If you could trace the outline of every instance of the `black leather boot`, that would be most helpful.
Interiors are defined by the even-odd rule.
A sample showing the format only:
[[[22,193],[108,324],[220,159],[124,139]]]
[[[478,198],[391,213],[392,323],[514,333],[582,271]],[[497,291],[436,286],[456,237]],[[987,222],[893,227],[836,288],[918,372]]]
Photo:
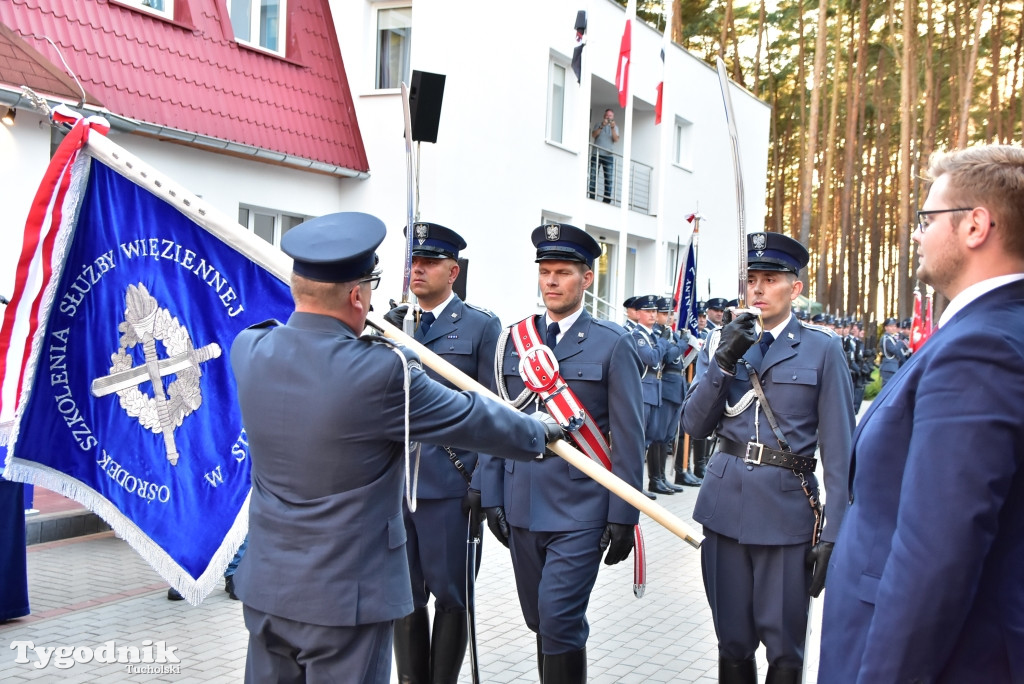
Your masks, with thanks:
[[[431,684],[457,684],[459,674],[467,648],[468,632],[467,613],[462,612],[435,612],[430,647]]]
[[[587,681],[586,648],[577,651],[553,655],[544,655],[542,684],[583,684]]]
[[[696,478],[703,479],[705,475],[707,440],[701,439],[699,440],[693,440],[692,456],[693,470],[693,474]]]
[[[395,666],[399,684],[430,684],[430,650],[429,615],[426,607],[414,609],[411,614],[394,621],[394,636]]]
[[[665,470],[668,458],[671,451],[671,445],[666,443],[661,443],[659,451],[659,474],[664,485],[675,492],[679,492],[684,491],[684,487],[674,484],[668,480],[665,474],[666,470]]]
[[[660,460],[659,455],[659,451],[660,443],[653,443],[648,447],[646,457],[649,482],[648,483],[648,491],[660,494],[674,494],[673,490],[668,488],[667,483],[664,484],[663,475],[659,475]]]
[[[719,684],[757,684],[757,678],[756,663],[753,657],[745,660],[731,660],[720,656],[719,663]]]
[[[769,665],[766,677],[765,684],[799,684],[802,676],[802,668],[798,667],[790,667]]]

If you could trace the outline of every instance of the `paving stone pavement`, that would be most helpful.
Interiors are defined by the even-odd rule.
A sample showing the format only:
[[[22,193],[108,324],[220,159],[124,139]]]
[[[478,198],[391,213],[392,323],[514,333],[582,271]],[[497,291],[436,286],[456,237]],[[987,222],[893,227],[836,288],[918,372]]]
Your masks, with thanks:
[[[0,677],[4,682],[239,682],[243,677],[247,639],[239,604],[218,589],[198,607],[166,600],[166,585],[136,553],[111,532],[29,546],[28,559],[32,615],[0,625]],[[647,593],[642,599],[633,598],[631,561],[601,569],[588,614],[592,628],[588,648],[588,679],[596,684],[643,682],[690,682],[710,684],[717,680],[717,652],[710,612],[703,593],[698,552],[644,515],[642,522],[649,555]],[[522,622],[508,552],[487,533],[478,588],[477,620],[481,681],[489,683],[536,682],[535,639]],[[180,661],[178,671],[167,673],[129,672],[125,664],[89,662],[58,670],[54,657],[46,667],[36,668],[36,657],[28,650],[29,663],[17,663],[14,642],[31,641],[35,647],[88,647],[95,650],[111,639],[119,646],[152,647],[162,641]],[[699,531],[690,518],[698,489],[692,488],[674,496],[659,496],[658,502]],[[812,645],[809,655],[810,682],[814,680],[816,654]],[[757,657],[762,677],[766,669],[762,648]],[[471,682],[467,658],[460,681]]]

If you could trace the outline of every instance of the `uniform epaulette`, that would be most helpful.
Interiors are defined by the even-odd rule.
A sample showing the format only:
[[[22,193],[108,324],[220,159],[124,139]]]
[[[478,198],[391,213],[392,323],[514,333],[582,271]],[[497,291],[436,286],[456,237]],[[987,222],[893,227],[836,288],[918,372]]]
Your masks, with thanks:
[[[248,327],[251,329],[260,329],[274,327],[282,325],[281,322],[275,319],[269,319],[258,323],[254,324]]]
[[[362,341],[373,343],[381,343],[400,353],[406,358],[408,362],[421,368],[421,362],[419,356],[414,350],[399,343],[377,332],[376,332],[361,335],[358,339]]]
[[[632,332],[621,325],[608,320],[594,317],[591,321],[595,324],[613,331],[620,335],[624,333],[630,334],[628,333]]]
[[[496,314],[489,310],[485,308],[472,304],[468,302],[464,302],[465,305],[490,317],[496,317]]]
[[[806,329],[815,330],[826,334],[833,337],[838,337],[837,333],[831,329],[827,327],[805,322],[806,321],[799,321],[800,325]]]

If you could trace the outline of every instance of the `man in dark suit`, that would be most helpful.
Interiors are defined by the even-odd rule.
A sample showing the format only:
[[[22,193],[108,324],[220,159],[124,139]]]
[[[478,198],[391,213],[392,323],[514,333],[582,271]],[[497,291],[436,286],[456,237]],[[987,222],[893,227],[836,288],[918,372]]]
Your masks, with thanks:
[[[851,505],[833,555],[824,604],[819,682],[1024,682],[1024,434],[1021,409],[1024,404],[1024,149],[1008,146],[979,146],[933,157],[928,173],[933,181],[913,235],[920,261],[916,275],[950,300],[932,336],[882,390],[861,421],[853,440]]]
[[[500,477],[485,483],[482,496],[490,530],[510,547],[520,602],[527,626],[537,634],[538,664],[542,681],[566,684],[586,682],[586,643],[590,632],[585,614],[603,554],[607,565],[625,560],[634,548],[634,529],[640,512],[558,457],[527,463],[506,460]],[[633,338],[618,325],[592,317],[583,306],[583,293],[593,280],[593,262],[602,252],[596,240],[578,227],[557,224],[538,227],[532,234],[539,266],[539,284],[546,310],[542,316],[531,316],[519,325],[534,325],[557,360],[561,376],[589,414],[605,442],[612,435],[611,472],[640,490],[644,460],[643,407],[640,379],[640,362]],[[520,375],[521,358],[515,343],[504,334],[499,343],[500,369],[495,378],[501,396],[510,398],[526,413],[544,409],[537,396],[526,387]]]
[[[706,538],[701,549],[705,588],[712,611],[719,649],[719,680],[726,683],[753,684],[756,680],[755,650],[765,642],[769,682],[777,684],[800,682],[809,600],[821,591],[828,558],[844,513],[850,439],[854,424],[850,376],[839,339],[831,330],[799,322],[791,313],[791,304],[803,289],[798,274],[810,259],[805,248],[793,239],[777,233],[752,233],[747,236],[749,265],[746,301],[761,312],[762,325],[753,313],[742,313],[713,333],[700,357],[707,370],[686,395],[683,411],[684,428],[692,435],[703,436],[717,430],[717,449],[708,464],[692,517],[704,526]],[[820,448],[828,497],[824,513],[819,510],[815,451]],[[819,540],[815,538],[822,514],[826,523]]]
[[[397,676],[402,684],[455,684],[467,647],[467,525],[472,524],[478,533],[480,522],[480,485],[470,486],[471,480],[479,482],[477,452],[426,444],[421,446],[422,467],[419,471],[416,511],[404,506],[414,611],[396,622],[394,638]],[[410,287],[422,311],[414,336],[417,341],[484,386],[492,386],[495,347],[501,327],[498,318],[490,312],[465,303],[452,289],[460,272],[459,253],[467,244],[456,232],[437,223],[414,223]],[[391,322],[400,328],[408,305],[398,305],[385,316]],[[432,630],[427,607],[431,594],[435,598]],[[448,386],[454,386],[431,369],[426,374]],[[475,544],[472,564],[478,568],[480,544]]]
[[[296,309],[284,326],[272,320],[241,332],[232,345],[231,360],[252,461],[249,544],[234,579],[249,636],[246,682],[389,682],[391,666],[392,622],[414,610],[401,505],[408,439],[476,451],[484,447],[509,459],[533,460],[546,442],[561,433],[481,396],[453,391],[425,375],[415,354],[371,337],[359,338],[378,276],[375,251],[386,233],[382,221],[365,213],[340,213],[313,219],[286,233],[281,248],[294,259],[291,285]]]

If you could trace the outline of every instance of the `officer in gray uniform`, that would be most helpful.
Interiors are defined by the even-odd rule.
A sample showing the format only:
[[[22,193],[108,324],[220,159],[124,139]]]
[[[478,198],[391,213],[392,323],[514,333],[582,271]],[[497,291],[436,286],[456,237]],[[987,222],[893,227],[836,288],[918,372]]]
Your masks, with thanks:
[[[638,311],[638,324],[630,331],[637,345],[638,354],[644,366],[641,379],[644,405],[644,427],[648,482],[647,492],[651,494],[673,494],[683,488],[667,484],[664,474],[664,463],[661,445],[662,430],[661,426],[662,384],[661,380],[662,366],[667,350],[667,345],[655,332],[656,318],[659,299],[657,295],[645,295],[635,298],[635,306]]]
[[[396,622],[394,636],[397,677],[402,684],[455,684],[465,655],[468,634],[467,605],[467,528],[471,523],[478,538],[481,518],[479,484],[471,487],[472,478],[479,480],[478,453],[444,446],[422,445],[416,512],[404,506],[414,611]],[[497,316],[462,301],[452,288],[460,272],[459,253],[467,244],[455,231],[434,223],[414,223],[410,286],[422,311],[414,336],[420,343],[484,386],[492,385],[495,347],[501,327]],[[398,305],[384,317],[400,328],[408,305]],[[435,598],[432,630],[427,605],[431,594]],[[426,374],[443,384],[455,387],[429,368]],[[473,566],[479,567],[480,544],[474,544]]]
[[[640,512],[558,457],[525,463],[505,460],[501,478],[486,482],[482,493],[489,529],[510,547],[521,608],[528,628],[537,634],[538,664],[542,682],[569,684],[586,682],[586,645],[589,633],[586,611],[602,558],[609,565],[625,560],[631,553]],[[545,314],[528,318],[557,358],[560,373],[606,439],[612,434],[611,471],[633,487],[640,490],[644,460],[640,363],[633,338],[618,325],[592,317],[583,305],[583,293],[593,280],[593,262],[602,253],[596,240],[579,228],[563,224],[539,226],[532,234],[537,256],[540,289],[545,303]],[[526,412],[538,411],[538,399],[525,386],[519,371],[520,360],[514,343],[503,334],[497,351],[501,365],[495,379],[502,391]]]
[[[559,431],[476,394],[456,392],[427,377],[415,354],[373,337],[360,337],[378,276],[375,251],[386,235],[382,221],[363,213],[337,213],[313,219],[286,233],[281,248],[294,259],[291,286],[296,309],[284,326],[272,320],[242,331],[231,346],[231,361],[252,462],[249,544],[234,579],[249,636],[246,682],[389,682],[391,667],[392,621],[413,611],[402,507],[408,411],[408,435],[412,440],[470,450],[483,448],[508,459],[531,461]]]
[[[882,338],[880,346],[881,346],[882,359],[879,368],[882,386],[886,384],[909,357],[909,349],[899,335],[900,323],[897,318],[887,318],[883,325],[885,333]]]
[[[850,444],[854,423],[850,377],[839,338],[829,330],[800,322],[791,315],[791,302],[803,291],[798,271],[808,263],[808,251],[795,240],[777,233],[754,233],[747,236],[749,260],[747,302],[762,311],[763,329],[754,314],[742,313],[715,333],[700,354],[708,370],[690,389],[683,408],[684,427],[691,435],[704,436],[717,429],[717,449],[709,461],[692,518],[703,525],[706,539],[701,548],[704,579],[719,644],[719,681],[751,684],[756,681],[755,650],[764,641],[769,668],[767,682],[795,684],[800,681],[810,595],[821,593],[829,555],[847,504]],[[820,541],[815,540],[817,490],[815,449],[820,449],[828,497]]]
[[[676,300],[662,296],[658,301],[658,319],[654,332],[665,345],[662,374],[662,404],[659,409],[660,459],[662,473],[670,455],[675,454],[673,461],[674,483],[665,480],[665,484],[676,491],[683,491],[684,487],[679,485],[698,486],[701,482],[683,467],[683,455],[681,446],[676,444],[681,416],[682,402],[686,389],[684,355],[689,347],[687,341],[689,334],[685,327],[676,332],[672,328],[672,314],[675,310]],[[672,451],[678,446],[678,451]]]
[[[626,320],[623,325],[624,329],[631,332],[637,324],[637,316],[636,303],[637,297],[631,297],[623,302],[623,306],[626,316]]]

